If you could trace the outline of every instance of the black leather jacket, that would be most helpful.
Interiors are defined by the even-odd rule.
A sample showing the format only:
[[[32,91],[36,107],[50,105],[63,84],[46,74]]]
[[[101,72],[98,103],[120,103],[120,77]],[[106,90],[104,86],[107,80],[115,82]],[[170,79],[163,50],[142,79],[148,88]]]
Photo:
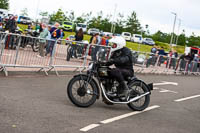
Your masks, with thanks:
[[[131,71],[133,71],[133,65],[132,58],[132,54],[131,50],[125,47],[123,47],[123,48],[114,52],[111,57],[111,63],[108,65],[110,65],[114,64],[116,67],[117,68],[123,69],[127,69]]]

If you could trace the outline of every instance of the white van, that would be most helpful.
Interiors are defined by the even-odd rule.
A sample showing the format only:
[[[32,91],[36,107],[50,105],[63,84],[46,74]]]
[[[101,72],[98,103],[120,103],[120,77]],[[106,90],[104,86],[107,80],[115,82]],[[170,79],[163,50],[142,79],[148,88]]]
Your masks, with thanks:
[[[132,38],[131,39],[132,42],[141,43],[142,43],[143,40],[142,35],[137,34],[133,34]]]
[[[131,41],[131,33],[127,32],[122,32],[121,36],[127,41]]]
[[[8,10],[4,9],[0,9],[0,17],[3,18],[8,16]]]
[[[81,27],[83,31],[85,34],[87,31],[87,25],[82,23],[78,23],[77,25],[76,23],[76,31],[80,31],[79,30]]]

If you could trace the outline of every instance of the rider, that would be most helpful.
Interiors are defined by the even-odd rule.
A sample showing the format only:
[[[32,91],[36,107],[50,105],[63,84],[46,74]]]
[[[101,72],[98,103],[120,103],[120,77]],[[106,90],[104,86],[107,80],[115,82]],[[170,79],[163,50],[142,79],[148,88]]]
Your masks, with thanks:
[[[131,50],[126,47],[125,48],[126,43],[125,39],[122,37],[113,37],[113,38],[109,40],[109,44],[112,48],[112,53],[109,63],[108,61],[108,65],[112,65],[114,64],[116,68],[112,69],[109,75],[112,77],[110,78],[116,78],[116,79],[120,84],[120,85],[117,91],[119,97],[124,97],[124,95],[127,99],[128,95],[128,90],[129,90],[126,82],[125,81],[125,77],[130,77],[134,75],[133,64],[132,59],[132,55]]]

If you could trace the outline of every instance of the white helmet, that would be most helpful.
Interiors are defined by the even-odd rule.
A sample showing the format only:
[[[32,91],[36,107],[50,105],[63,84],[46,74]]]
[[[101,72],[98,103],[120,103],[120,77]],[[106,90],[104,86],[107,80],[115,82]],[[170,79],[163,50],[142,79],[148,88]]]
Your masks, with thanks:
[[[120,36],[117,36],[113,37],[113,38],[109,40],[109,46],[113,47],[112,48],[112,51],[115,51],[121,49],[125,46],[126,46],[126,42],[124,38]]]

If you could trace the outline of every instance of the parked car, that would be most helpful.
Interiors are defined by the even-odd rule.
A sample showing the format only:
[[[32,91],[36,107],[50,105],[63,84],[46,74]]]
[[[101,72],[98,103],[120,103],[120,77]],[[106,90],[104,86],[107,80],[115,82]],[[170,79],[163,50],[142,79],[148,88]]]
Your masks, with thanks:
[[[85,34],[87,31],[87,25],[82,23],[78,23],[77,25],[76,23],[76,31],[80,31],[79,30],[81,27],[83,31]]]
[[[143,44],[152,45],[152,46],[156,44],[155,43],[152,39],[153,38],[144,38],[142,42]]]
[[[121,34],[115,33],[114,32],[113,36],[121,36]]]
[[[64,21],[62,24],[62,26],[65,31],[69,31],[72,32],[74,27],[74,23],[69,21]]]
[[[103,32],[103,35],[111,37],[113,36],[113,33],[109,32]]]
[[[90,28],[87,33],[90,35],[92,35],[96,33],[99,33],[100,35],[100,30],[95,28]]]
[[[131,41],[131,33],[127,32],[122,32],[121,36],[127,41]]]
[[[19,16],[17,22],[20,24],[31,24],[32,22],[30,18],[28,17],[23,16]]]
[[[137,34],[133,34],[132,38],[131,36],[131,41],[134,42],[138,43],[142,43],[143,39],[142,40],[142,35]]]
[[[2,19],[7,16],[8,16],[8,10],[4,9],[0,9],[0,18]]]

